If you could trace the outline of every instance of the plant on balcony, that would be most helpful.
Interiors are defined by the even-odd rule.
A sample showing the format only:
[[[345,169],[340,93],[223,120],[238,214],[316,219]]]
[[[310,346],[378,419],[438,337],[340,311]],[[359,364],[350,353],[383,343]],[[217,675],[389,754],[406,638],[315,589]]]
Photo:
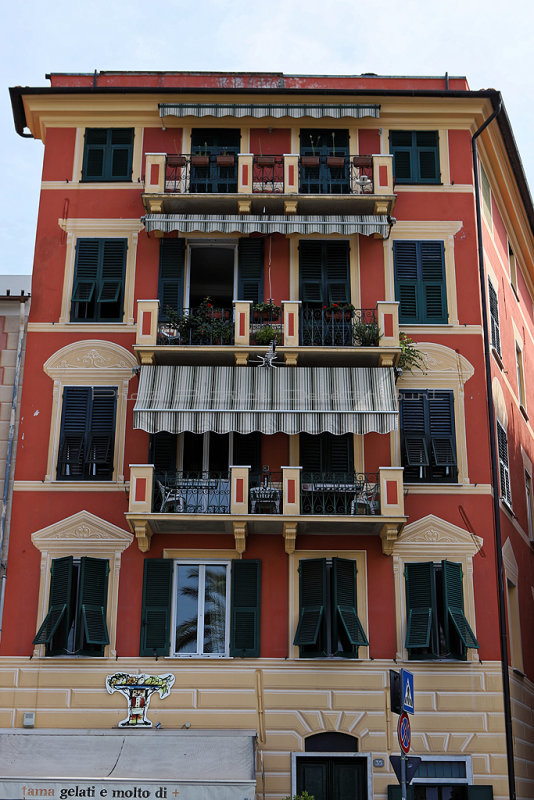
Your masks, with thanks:
[[[254,340],[256,345],[269,345],[273,340],[278,344],[283,344],[283,335],[281,330],[277,329],[270,325],[265,325],[254,333]]]
[[[359,320],[353,324],[353,335],[355,343],[361,346],[367,347],[374,346],[378,346],[381,336],[378,322],[374,321],[370,322]]]
[[[180,167],[185,166],[186,162],[186,156],[182,155],[167,155],[167,165],[170,167]]]
[[[234,166],[235,158],[234,154],[223,153],[216,155],[216,162],[218,166],[229,167]]]
[[[267,301],[254,304],[252,308],[253,312],[253,317],[255,321],[259,321],[263,320],[268,321],[276,321],[280,318],[281,312],[281,307],[275,304],[272,298]]]
[[[259,166],[271,166],[275,164],[275,155],[260,155],[255,157],[255,163]]]
[[[168,305],[165,310],[169,328],[175,329],[181,342],[195,344],[227,344],[232,341],[233,323],[230,317],[230,311],[226,309],[214,308],[210,297],[205,297],[196,309],[190,309],[188,313],[180,314]]]
[[[323,306],[323,310],[325,311],[325,318],[328,320],[332,319],[332,315],[335,320],[350,320],[354,314],[355,308],[351,303],[345,302],[332,302],[328,305]]]
[[[410,337],[401,331],[399,338],[401,353],[396,369],[397,376],[400,376],[405,369],[412,372],[417,368],[424,373],[426,366],[423,355],[416,349],[414,340]]]

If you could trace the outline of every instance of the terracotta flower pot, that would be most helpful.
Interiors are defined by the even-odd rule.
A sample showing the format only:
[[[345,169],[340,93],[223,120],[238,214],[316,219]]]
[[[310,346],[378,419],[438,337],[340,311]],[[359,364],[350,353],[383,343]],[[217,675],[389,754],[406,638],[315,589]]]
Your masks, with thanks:
[[[372,156],[357,155],[353,159],[353,163],[355,167],[372,167]]]
[[[256,156],[255,161],[258,166],[270,166],[274,165],[275,161],[275,156],[271,155],[269,156]]]
[[[229,167],[233,166],[235,159],[234,155],[216,155],[216,162],[218,166]]]
[[[315,167],[319,166],[320,161],[319,156],[301,156],[301,165],[304,167]]]
[[[172,167],[180,167],[185,166],[186,162],[186,157],[182,155],[167,155],[167,166]]]
[[[327,165],[331,167],[343,167],[345,164],[345,157],[341,156],[327,156]]]
[[[191,155],[191,165],[198,167],[205,167],[209,166],[209,156],[199,155]]]

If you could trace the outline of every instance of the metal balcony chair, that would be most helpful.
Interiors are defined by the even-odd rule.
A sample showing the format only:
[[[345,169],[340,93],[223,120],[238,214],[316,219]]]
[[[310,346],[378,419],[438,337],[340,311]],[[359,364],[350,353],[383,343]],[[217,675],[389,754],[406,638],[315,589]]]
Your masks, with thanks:
[[[172,504],[174,507],[174,511],[185,512],[186,509],[185,500],[182,489],[172,486],[167,486],[158,480],[157,479],[156,484],[160,493],[161,498],[160,513],[165,513],[167,510],[167,506]]]

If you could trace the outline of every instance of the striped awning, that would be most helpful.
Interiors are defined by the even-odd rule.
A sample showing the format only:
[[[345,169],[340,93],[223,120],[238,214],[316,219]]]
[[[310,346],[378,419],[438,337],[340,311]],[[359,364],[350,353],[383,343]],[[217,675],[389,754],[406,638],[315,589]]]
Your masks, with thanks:
[[[245,434],[257,431],[266,434],[282,432],[287,434],[328,432],[338,435],[349,433],[364,434],[370,432],[387,433],[397,428],[398,412],[393,368],[260,367],[168,366],[141,366],[139,389],[134,412],[134,427],[152,433],[163,431],[178,433],[189,431],[199,434],[210,431],[218,433],[238,432]]]
[[[261,215],[228,215],[152,214],[141,218],[148,233],[156,230],[165,233],[176,231],[187,233],[197,232],[214,233],[241,233],[245,234],[258,233],[269,234],[274,233],[289,234],[296,233],[306,235],[316,233],[323,235],[335,233],[344,235],[357,234],[368,236],[378,234],[383,237],[387,237],[392,222],[386,215],[318,216],[288,215],[273,216]]]
[[[332,118],[336,119],[347,118],[379,117],[380,111],[380,105],[376,104],[237,104],[212,103],[161,103],[159,107],[160,117],[172,116],[181,117],[213,117],[217,118],[228,117],[241,118],[245,117],[262,118],[268,117],[277,119],[287,117],[298,118],[307,117],[319,119],[324,118]]]

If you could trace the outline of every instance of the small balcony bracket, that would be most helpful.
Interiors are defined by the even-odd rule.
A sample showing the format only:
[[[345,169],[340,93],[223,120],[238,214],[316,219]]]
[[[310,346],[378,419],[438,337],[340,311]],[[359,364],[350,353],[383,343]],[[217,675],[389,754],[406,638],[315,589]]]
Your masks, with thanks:
[[[150,549],[153,532],[148,521],[138,521],[136,520],[131,523],[132,524],[137,541],[139,550],[144,553],[148,552]]]
[[[285,545],[285,551],[289,556],[295,552],[297,532],[298,532],[298,523],[292,523],[286,522],[283,526],[283,534]]]
[[[384,555],[392,555],[393,549],[398,536],[400,532],[399,525],[385,524],[380,532],[380,536],[382,541],[382,551]]]
[[[235,548],[237,553],[241,554],[245,552],[246,546],[246,539],[248,531],[246,522],[234,521],[233,524],[233,530],[235,542]]]

